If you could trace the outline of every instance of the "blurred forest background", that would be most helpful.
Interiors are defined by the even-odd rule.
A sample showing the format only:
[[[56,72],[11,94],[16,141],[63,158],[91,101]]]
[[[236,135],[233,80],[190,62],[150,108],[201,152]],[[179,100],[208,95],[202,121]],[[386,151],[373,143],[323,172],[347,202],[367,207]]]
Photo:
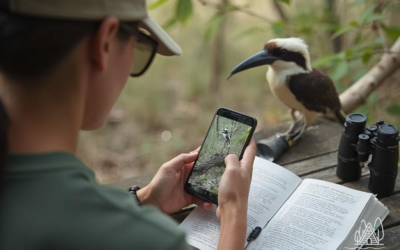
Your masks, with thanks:
[[[110,114],[110,119],[101,129],[90,132],[82,132],[78,154],[86,163],[94,169],[100,182],[108,183],[146,173],[155,172],[163,163],[184,152],[189,152],[200,146],[218,106],[224,106],[258,118],[258,131],[290,120],[289,110],[272,96],[265,79],[266,67],[261,67],[243,72],[227,81],[225,79],[233,67],[246,58],[262,50],[265,43],[270,39],[278,37],[302,37],[309,46],[313,66],[326,72],[334,81],[338,91],[342,92],[367,72],[379,60],[383,53],[390,53],[389,48],[400,35],[400,0],[250,0],[147,0],[150,15],[161,24],[183,49],[183,55],[176,57],[157,56],[150,69],[143,77],[130,79],[119,100]],[[400,70],[397,71],[355,111],[367,114],[370,123],[379,118],[400,126]]]

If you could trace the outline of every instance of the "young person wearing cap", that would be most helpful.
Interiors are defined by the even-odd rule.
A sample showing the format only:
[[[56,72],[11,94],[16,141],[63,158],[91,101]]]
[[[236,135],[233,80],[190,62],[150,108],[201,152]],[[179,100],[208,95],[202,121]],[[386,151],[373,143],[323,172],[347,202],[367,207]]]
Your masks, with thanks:
[[[184,192],[183,186],[199,150],[186,154],[182,154],[163,165],[149,185],[141,189],[132,188],[132,195],[126,192],[97,184],[93,172],[74,156],[79,130],[95,129],[102,125],[129,76],[139,76],[147,70],[156,53],[167,56],[181,54],[181,49],[147,14],[144,0],[0,0],[0,195],[0,249],[189,249],[184,234],[169,217],[158,211],[168,214],[194,203],[210,209],[211,205]],[[243,249],[246,234],[247,201],[256,146],[253,139],[240,163],[234,154],[226,158],[226,170],[220,184],[217,214],[221,220],[220,249]],[[138,206],[136,202],[156,206],[158,210],[148,206]],[[140,28],[148,31],[143,33]]]

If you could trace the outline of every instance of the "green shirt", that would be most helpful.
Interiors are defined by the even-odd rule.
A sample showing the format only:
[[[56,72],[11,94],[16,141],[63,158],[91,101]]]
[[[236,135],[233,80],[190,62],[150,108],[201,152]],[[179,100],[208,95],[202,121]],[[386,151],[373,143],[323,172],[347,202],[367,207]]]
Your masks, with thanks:
[[[174,221],[154,208],[145,206],[140,207],[135,204],[133,197],[126,191],[104,186],[97,184],[93,171],[86,166],[77,158],[73,155],[65,152],[55,152],[43,154],[23,154],[10,156],[6,167],[4,183],[0,196],[0,250],[39,249],[122,249],[189,249],[183,232],[178,229]]]

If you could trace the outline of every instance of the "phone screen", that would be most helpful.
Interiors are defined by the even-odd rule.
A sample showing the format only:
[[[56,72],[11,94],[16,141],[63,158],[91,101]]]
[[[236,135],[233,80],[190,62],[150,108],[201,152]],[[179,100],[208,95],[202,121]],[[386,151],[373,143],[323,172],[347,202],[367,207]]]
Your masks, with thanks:
[[[194,166],[188,181],[191,190],[199,194],[206,194],[213,200],[217,199],[219,184],[226,167],[224,161],[226,156],[230,154],[235,154],[240,158],[246,144],[248,138],[251,134],[253,127],[249,125],[217,114],[214,118]]]

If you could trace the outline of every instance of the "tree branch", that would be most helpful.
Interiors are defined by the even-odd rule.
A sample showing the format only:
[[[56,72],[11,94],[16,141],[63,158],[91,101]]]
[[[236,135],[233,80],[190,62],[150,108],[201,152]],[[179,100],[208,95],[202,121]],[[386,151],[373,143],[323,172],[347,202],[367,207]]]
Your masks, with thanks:
[[[393,45],[390,50],[397,53],[384,54],[381,58],[380,61],[361,78],[355,83],[340,95],[340,99],[342,106],[342,110],[347,114],[352,112],[358,107],[366,102],[367,97],[376,89],[390,76],[400,67],[400,53],[396,52],[400,52],[400,36]]]
[[[275,8],[278,12],[281,19],[285,22],[289,21],[288,20],[288,19],[283,9],[280,4],[277,0],[273,0],[272,2],[273,2]]]

